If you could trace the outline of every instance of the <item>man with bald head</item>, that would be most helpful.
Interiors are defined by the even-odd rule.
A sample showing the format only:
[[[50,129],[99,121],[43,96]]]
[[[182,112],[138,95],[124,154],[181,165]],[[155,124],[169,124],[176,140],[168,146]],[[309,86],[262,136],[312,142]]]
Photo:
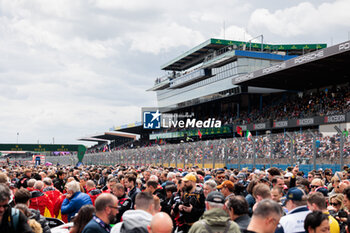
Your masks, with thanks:
[[[95,202],[96,214],[84,228],[82,233],[109,233],[111,230],[110,224],[115,224],[116,218],[117,213],[118,215],[118,198],[113,195],[108,193],[104,193],[100,195],[99,195],[96,200]]]
[[[153,216],[151,223],[147,227],[149,233],[171,233],[173,229],[173,224],[172,220],[167,213],[163,212],[159,212]]]

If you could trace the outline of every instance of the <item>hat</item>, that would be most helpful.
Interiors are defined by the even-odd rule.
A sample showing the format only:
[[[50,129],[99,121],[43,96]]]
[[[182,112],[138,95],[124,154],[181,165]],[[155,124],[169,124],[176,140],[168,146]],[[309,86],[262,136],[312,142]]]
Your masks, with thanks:
[[[225,203],[225,199],[224,195],[221,192],[215,191],[209,193],[206,199],[206,201],[211,202],[224,204]]]
[[[212,176],[208,175],[207,174],[204,178],[204,181],[206,181],[212,178]]]
[[[196,176],[192,174],[188,174],[183,178],[181,179],[184,181],[192,181],[196,182],[197,180]]]
[[[217,189],[223,189],[221,188],[226,187],[231,190],[234,189],[234,185],[231,181],[227,180],[225,181],[220,185],[217,186]]]
[[[286,177],[292,177],[294,175],[290,172],[288,172],[283,176]]]
[[[328,189],[325,187],[319,187],[314,191],[319,192],[321,192],[326,198],[328,195]]]
[[[238,179],[245,179],[246,177],[247,176],[243,173],[241,173],[237,175]]]
[[[303,196],[305,195],[304,191],[296,187],[294,187],[289,189],[287,195],[286,194],[286,199],[283,204],[284,206],[288,200],[299,201],[301,201]]]

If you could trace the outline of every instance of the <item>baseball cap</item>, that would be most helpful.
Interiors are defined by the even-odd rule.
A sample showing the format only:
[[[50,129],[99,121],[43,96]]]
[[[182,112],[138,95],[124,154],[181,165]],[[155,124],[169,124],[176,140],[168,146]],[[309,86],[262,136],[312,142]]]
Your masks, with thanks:
[[[207,174],[204,178],[204,181],[206,181],[212,178],[212,176],[208,175]]]
[[[234,185],[231,181],[227,180],[225,181],[220,185],[217,186],[217,189],[222,189],[224,187],[228,187],[226,188],[233,189],[234,187]]]
[[[221,192],[215,191],[209,193],[206,199],[206,201],[211,202],[224,204],[225,203],[225,199],[224,195]]]
[[[286,197],[285,201],[283,203],[284,206],[288,200],[299,201],[301,201],[303,196],[305,195],[304,191],[299,188],[295,187],[289,189],[287,194]]]
[[[181,179],[184,181],[192,181],[196,182],[197,180],[196,176],[192,174],[188,174],[183,178]]]

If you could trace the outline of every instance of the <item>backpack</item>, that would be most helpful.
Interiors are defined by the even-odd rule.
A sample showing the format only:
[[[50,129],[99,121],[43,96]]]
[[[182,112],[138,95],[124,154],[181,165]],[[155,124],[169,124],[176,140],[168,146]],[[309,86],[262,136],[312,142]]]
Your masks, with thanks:
[[[12,225],[15,231],[17,230],[17,228],[19,220],[19,214],[20,216],[19,210],[15,208],[11,208],[11,213]],[[11,229],[11,221],[9,218],[9,226]]]
[[[201,222],[204,226],[206,229],[208,233],[214,233],[211,229],[209,225],[203,220],[201,220]],[[228,233],[228,232],[230,228],[231,222],[229,221],[227,221],[226,226],[223,232],[221,233]],[[219,232],[214,232],[217,233]]]

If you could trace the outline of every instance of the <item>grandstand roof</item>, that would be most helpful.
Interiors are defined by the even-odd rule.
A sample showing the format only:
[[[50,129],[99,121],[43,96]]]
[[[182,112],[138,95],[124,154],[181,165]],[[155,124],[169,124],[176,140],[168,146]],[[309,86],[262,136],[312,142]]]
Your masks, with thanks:
[[[114,141],[116,145],[126,143],[124,142],[136,140],[136,135],[128,134],[120,132],[106,132],[104,133],[82,138],[81,138],[77,140],[84,141],[97,142],[101,142]]]
[[[349,41],[320,50],[282,62],[276,65],[255,71],[232,79],[232,83],[238,85],[284,89],[291,90],[305,90],[348,82],[350,75],[349,67],[350,53],[350,41]]]
[[[327,44],[292,44],[276,45],[256,43],[251,43],[247,42],[217,39],[211,38],[181,55],[169,62],[160,67],[163,70],[170,70],[181,71],[189,68],[200,63],[204,60],[205,56],[209,54],[211,50],[214,51],[222,48],[228,46],[235,46],[243,48],[255,50],[260,50],[262,46],[264,51],[288,51],[289,54],[301,54],[305,51],[310,51],[327,47]]]

